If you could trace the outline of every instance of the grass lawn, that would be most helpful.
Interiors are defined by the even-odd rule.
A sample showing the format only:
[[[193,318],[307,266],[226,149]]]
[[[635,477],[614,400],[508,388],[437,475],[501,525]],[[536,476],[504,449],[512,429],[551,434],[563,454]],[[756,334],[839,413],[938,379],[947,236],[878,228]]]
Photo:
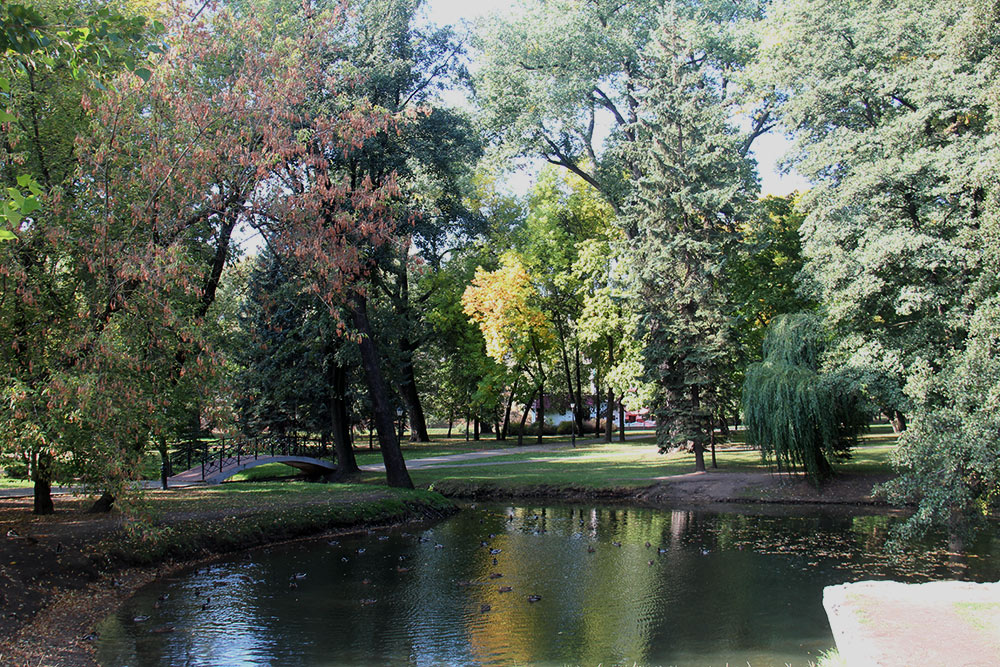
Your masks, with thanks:
[[[408,460],[486,450],[499,450],[498,455],[467,461],[457,461],[409,471],[417,487],[427,487],[443,479],[521,487],[534,485],[569,486],[592,488],[636,488],[653,484],[660,477],[690,473],[694,468],[694,455],[686,453],[658,454],[654,436],[650,434],[624,442],[579,444],[576,448],[567,447],[545,452],[522,451],[511,441],[504,443],[488,440],[443,444],[439,441],[428,443],[409,443],[404,446],[404,457]],[[850,460],[835,464],[836,471],[851,474],[890,474],[889,457],[895,445],[896,436],[888,425],[875,425],[861,439]],[[742,444],[743,432],[737,431],[729,444],[717,447],[717,459],[720,471],[773,471],[774,467],[762,461],[758,451],[746,449]],[[300,471],[281,464],[270,464],[239,473],[232,481],[248,481],[296,476]],[[359,464],[382,463],[381,454],[376,452],[357,452]],[[360,479],[366,483],[384,483],[383,473],[364,473]],[[545,444],[569,444],[565,438],[546,438]],[[706,452],[706,464],[711,465],[710,455]]]
[[[229,483],[209,487],[143,494],[144,504],[152,519],[160,521],[138,533],[119,532],[108,538],[106,550],[113,556],[129,562],[156,562],[168,557],[185,558],[204,552],[220,552],[284,538],[310,534],[326,529],[378,522],[391,522],[419,515],[421,511],[447,511],[454,505],[440,495],[420,490],[395,489],[364,484],[322,484],[294,481]]]
[[[491,434],[482,436],[479,441],[471,440],[465,442],[464,433],[459,437],[454,437],[455,431],[452,438],[445,437],[446,429],[429,429],[430,443],[415,443],[404,440],[401,446],[404,458],[408,459],[452,455],[475,451],[505,449],[517,450],[517,437],[510,437],[505,441],[499,441]],[[383,462],[375,440],[376,450],[367,450],[367,436],[355,439],[355,455],[359,465],[364,465]],[[565,435],[543,436],[542,445],[560,444],[570,444],[572,440],[571,436]],[[630,437],[637,434],[653,437],[653,431],[647,430],[626,431]],[[524,436],[524,446],[538,445],[537,436]],[[593,433],[586,436],[578,436],[577,441],[594,439]]]
[[[571,485],[591,488],[610,487],[639,487],[655,483],[656,478],[688,473],[694,471],[694,455],[687,453],[658,454],[654,444],[615,443],[542,453],[492,457],[461,466],[426,468],[410,471],[415,484],[424,487],[442,479],[459,479],[475,482],[501,483],[505,486],[549,485]],[[889,445],[859,446],[851,460],[835,466],[838,472],[876,474],[890,472],[888,458],[893,446]],[[718,468],[723,471],[770,471],[775,468],[761,461],[760,453],[752,450],[719,448],[717,452]],[[711,465],[710,455],[706,455],[706,464]],[[531,455],[545,460],[530,460]]]

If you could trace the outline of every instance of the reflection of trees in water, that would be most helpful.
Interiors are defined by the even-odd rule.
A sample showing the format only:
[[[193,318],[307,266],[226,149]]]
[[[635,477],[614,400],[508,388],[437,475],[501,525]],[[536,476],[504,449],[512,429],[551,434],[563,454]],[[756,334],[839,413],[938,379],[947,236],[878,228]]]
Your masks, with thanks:
[[[779,516],[624,508],[527,506],[468,511],[433,528],[421,542],[414,536],[344,538],[340,548],[322,547],[318,556],[289,547],[252,555],[259,571],[247,572],[247,563],[235,560],[227,567],[230,573],[249,572],[253,581],[235,581],[219,591],[251,626],[265,627],[274,619],[305,620],[284,641],[281,629],[272,631],[274,664],[281,662],[281,647],[317,623],[303,617],[314,616],[336,632],[345,656],[451,662],[473,661],[599,663],[662,662],[677,651],[718,651],[712,655],[749,656],[785,636],[804,637],[820,644],[830,641],[820,600],[822,586],[871,576],[921,580],[940,575],[994,581],[999,574],[995,559],[951,555],[946,551],[892,553],[885,548],[894,519],[884,516],[811,515]],[[162,640],[176,644],[171,655],[210,655],[230,640],[179,632]],[[309,577],[293,594],[287,590],[289,573],[308,570]],[[127,621],[121,631],[137,647],[145,629]],[[192,586],[210,587],[203,576],[183,584],[190,596]],[[207,620],[192,605],[192,625]],[[397,573],[400,554],[412,572]],[[488,547],[502,549],[495,567]],[[810,631],[780,627],[784,623],[799,623]],[[527,603],[529,593],[543,596],[538,604]],[[360,606],[362,598],[378,598],[376,605]],[[498,593],[499,584],[513,586],[511,593]],[[793,657],[801,648],[778,649]],[[490,612],[480,613],[481,604],[491,604]],[[772,657],[750,662],[781,662]]]
[[[671,512],[670,530],[671,536],[671,544],[678,545],[682,542],[684,535],[687,531],[688,527],[688,523],[691,517],[691,512],[681,511],[676,510]]]

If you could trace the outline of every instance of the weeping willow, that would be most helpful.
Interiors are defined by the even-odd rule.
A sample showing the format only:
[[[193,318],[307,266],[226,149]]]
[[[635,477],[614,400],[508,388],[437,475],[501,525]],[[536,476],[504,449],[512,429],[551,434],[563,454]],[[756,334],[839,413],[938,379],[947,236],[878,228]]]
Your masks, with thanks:
[[[747,444],[761,450],[765,460],[773,459],[779,470],[803,469],[812,483],[817,484],[832,475],[831,461],[849,458],[851,448],[867,422],[857,397],[836,374],[821,373],[818,368],[823,349],[823,331],[819,319],[810,313],[777,316],[769,326],[763,349],[765,360],[750,366],[745,375],[742,398]]]

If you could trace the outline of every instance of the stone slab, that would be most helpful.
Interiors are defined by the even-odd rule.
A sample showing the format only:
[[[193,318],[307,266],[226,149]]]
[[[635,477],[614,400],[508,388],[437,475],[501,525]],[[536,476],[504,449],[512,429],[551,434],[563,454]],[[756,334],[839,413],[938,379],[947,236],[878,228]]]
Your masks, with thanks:
[[[915,665],[947,665],[951,667],[983,667],[1000,665],[1000,583],[981,584],[951,581],[910,584],[888,581],[864,581],[825,587],[823,601],[839,652],[845,664],[855,667],[907,667]]]

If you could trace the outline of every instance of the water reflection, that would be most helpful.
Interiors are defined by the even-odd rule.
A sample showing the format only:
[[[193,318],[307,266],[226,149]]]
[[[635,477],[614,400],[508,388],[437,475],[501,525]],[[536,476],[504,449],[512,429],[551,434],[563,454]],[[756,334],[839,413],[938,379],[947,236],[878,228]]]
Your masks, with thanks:
[[[923,580],[956,576],[947,551],[888,552],[885,547],[890,517],[820,514],[785,516],[589,507],[492,507],[472,509],[439,524],[260,550],[163,580],[139,593],[102,625],[97,659],[105,665],[554,664],[805,664],[833,643],[820,601],[823,586],[858,579],[883,578]],[[968,556],[959,576],[982,581],[998,579],[997,545],[989,541]]]

